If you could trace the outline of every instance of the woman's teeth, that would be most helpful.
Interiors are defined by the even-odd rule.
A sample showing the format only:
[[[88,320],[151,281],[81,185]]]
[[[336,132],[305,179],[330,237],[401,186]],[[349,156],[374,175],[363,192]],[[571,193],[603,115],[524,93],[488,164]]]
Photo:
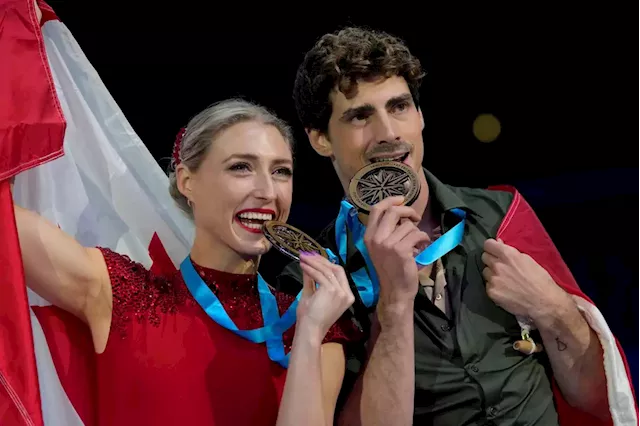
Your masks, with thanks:
[[[268,213],[247,212],[237,215],[242,225],[248,228],[258,230],[262,229],[264,222],[269,221],[273,219],[273,215]]]
[[[266,221],[272,220],[273,215],[268,213],[246,212],[238,214],[239,218],[244,219],[253,219],[257,220]]]
[[[242,225],[248,228],[253,229],[259,230],[262,229],[263,224],[261,223],[246,222],[241,220]]]

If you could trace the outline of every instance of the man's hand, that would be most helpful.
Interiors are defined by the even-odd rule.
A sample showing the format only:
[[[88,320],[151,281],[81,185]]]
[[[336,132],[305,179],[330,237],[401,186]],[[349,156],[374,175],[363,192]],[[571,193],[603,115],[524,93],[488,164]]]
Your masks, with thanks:
[[[403,197],[388,197],[374,206],[369,217],[364,237],[364,241],[378,276],[380,285],[380,296],[372,323],[371,336],[367,346],[369,354],[364,373],[360,376],[340,417],[341,425],[411,425],[413,420],[415,391],[415,358],[413,312],[414,302],[418,289],[418,269],[414,255],[431,241],[427,235],[415,226],[421,219],[412,207],[402,206]]]
[[[538,318],[550,317],[549,313],[553,313],[557,308],[565,306],[569,303],[573,303],[567,293],[558,286],[546,270],[528,255],[523,253],[499,240],[489,239],[485,242],[482,260],[487,267],[483,270],[483,275],[487,283],[486,290],[489,297],[499,306],[514,315],[532,318],[536,324]]]
[[[418,269],[414,257],[416,252],[425,247],[430,241],[428,235],[417,228],[416,224],[420,219],[415,210],[407,206],[402,206],[403,197],[389,197],[376,204],[371,211],[364,237],[364,242],[376,270],[380,284],[380,305],[378,309],[405,303],[409,301],[413,302],[418,290]]]

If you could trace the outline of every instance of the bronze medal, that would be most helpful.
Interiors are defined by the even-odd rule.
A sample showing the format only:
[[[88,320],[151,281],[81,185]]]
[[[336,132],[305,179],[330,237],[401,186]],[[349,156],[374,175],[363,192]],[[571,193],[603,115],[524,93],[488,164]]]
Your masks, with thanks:
[[[405,200],[404,205],[411,205],[417,199],[420,192],[420,183],[416,174],[410,167],[402,163],[391,161],[373,163],[364,167],[357,172],[350,182],[349,189],[349,195],[351,203],[362,212],[368,214],[373,206],[384,199],[393,196],[404,196]]]
[[[270,243],[282,253],[295,260],[299,260],[300,251],[309,252],[314,252],[328,259],[328,255],[322,246],[312,238],[300,230],[288,224],[277,221],[267,221],[263,227],[263,233]]]

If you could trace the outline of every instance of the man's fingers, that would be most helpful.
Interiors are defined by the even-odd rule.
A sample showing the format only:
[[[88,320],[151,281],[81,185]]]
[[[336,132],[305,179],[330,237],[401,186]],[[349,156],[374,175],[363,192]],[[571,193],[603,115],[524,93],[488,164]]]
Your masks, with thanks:
[[[490,238],[485,241],[483,246],[484,252],[486,252],[496,257],[499,257],[502,252],[502,246],[499,242],[494,239]]]
[[[482,253],[481,258],[482,262],[489,268],[493,268],[496,263],[499,260],[496,256],[486,251]]]
[[[487,239],[485,242],[483,247],[484,251],[498,258],[505,259],[516,254],[520,253],[517,249],[505,243],[500,239],[496,240],[494,239]]]
[[[392,246],[398,243],[405,238],[408,234],[416,229],[415,225],[409,221],[405,221],[400,224],[395,230],[393,230],[386,240],[387,245]]]
[[[422,249],[430,244],[431,240],[427,233],[420,231],[412,222],[404,222],[396,228],[384,239],[382,239],[387,247],[391,248],[398,253],[404,256],[406,255],[414,257],[416,251],[421,251]]]
[[[384,214],[389,208],[393,206],[397,206],[401,205],[404,201],[404,196],[395,196],[386,198],[381,201],[373,206],[369,214],[369,218],[367,228],[371,233],[372,236],[377,231],[378,225],[381,219]]]
[[[493,278],[493,273],[489,267],[485,267],[482,272],[483,278],[484,278],[486,282],[491,282],[492,276]]]
[[[380,220],[378,227],[374,236],[374,240],[380,241],[384,240],[390,236],[398,226],[398,223],[403,219],[408,219],[412,221],[418,222],[419,218],[415,210],[407,206],[392,206],[384,212],[384,214]]]
[[[430,241],[428,234],[416,228],[411,232],[404,238],[395,245],[397,252],[403,254],[407,254],[413,257],[414,255],[414,248],[422,246],[429,243]]]

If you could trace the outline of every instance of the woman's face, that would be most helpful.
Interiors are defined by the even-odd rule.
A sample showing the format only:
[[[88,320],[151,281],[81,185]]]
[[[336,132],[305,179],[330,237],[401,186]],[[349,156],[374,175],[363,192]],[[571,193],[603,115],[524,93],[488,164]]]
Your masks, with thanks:
[[[290,146],[276,127],[253,121],[236,124],[219,134],[212,143],[206,156],[197,172],[182,171],[182,192],[191,200],[196,228],[200,231],[205,231],[212,243],[225,245],[242,256],[257,256],[265,253],[271,247],[260,229],[266,220],[287,221],[292,199],[292,173],[293,161]]]

